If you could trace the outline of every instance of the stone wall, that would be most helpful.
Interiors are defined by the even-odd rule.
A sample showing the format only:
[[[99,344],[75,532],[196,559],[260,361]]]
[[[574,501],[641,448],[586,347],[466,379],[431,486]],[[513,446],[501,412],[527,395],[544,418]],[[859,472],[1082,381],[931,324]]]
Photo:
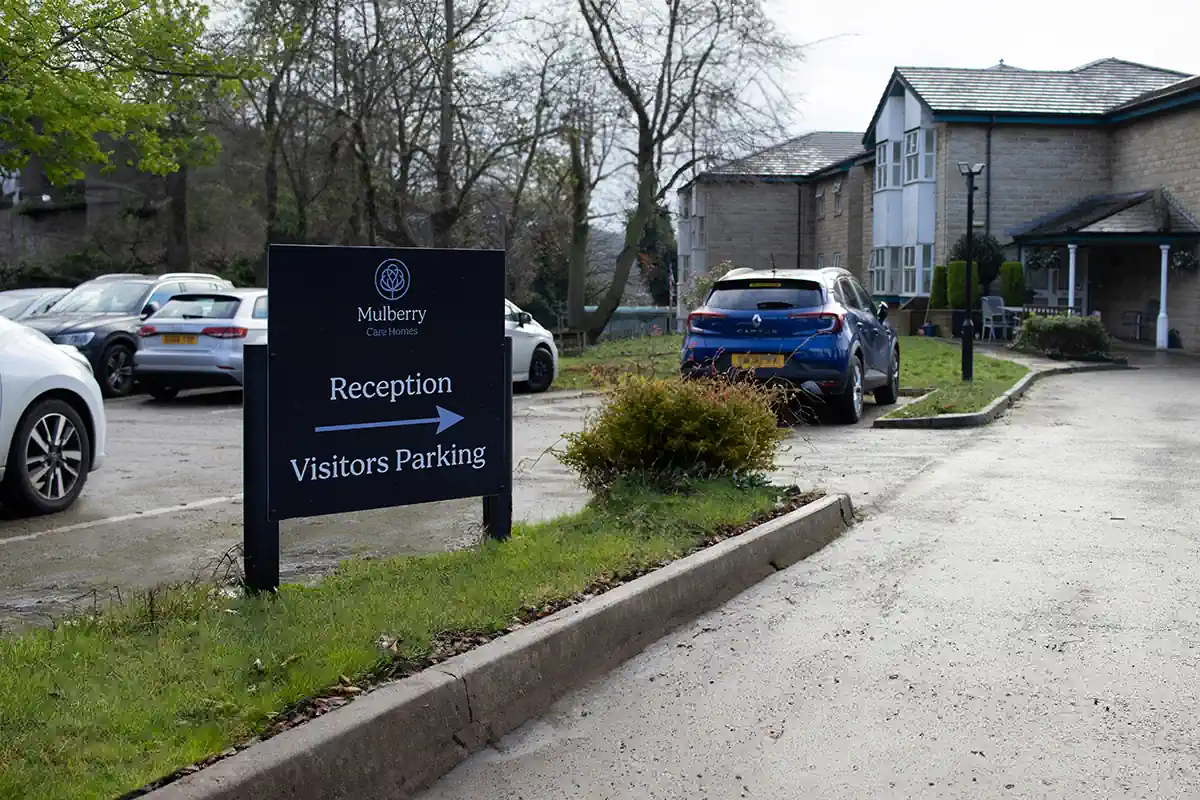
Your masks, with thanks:
[[[706,183],[704,189],[706,200],[706,221],[709,265],[714,265],[728,259],[739,267],[770,268],[772,255],[778,268],[794,268],[797,263],[799,240],[799,187],[792,183],[728,182]]]

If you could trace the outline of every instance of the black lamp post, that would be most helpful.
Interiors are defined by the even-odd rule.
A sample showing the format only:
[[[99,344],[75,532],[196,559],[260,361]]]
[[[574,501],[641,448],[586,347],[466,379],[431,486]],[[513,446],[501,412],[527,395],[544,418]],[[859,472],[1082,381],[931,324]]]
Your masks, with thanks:
[[[973,315],[973,256],[974,194],[976,190],[975,180],[984,170],[986,165],[982,163],[970,164],[966,162],[959,162],[958,167],[961,175],[965,176],[967,183],[967,215],[965,289],[966,305],[964,321],[961,328],[962,350],[962,381],[967,382],[973,381],[973,340],[974,336]]]

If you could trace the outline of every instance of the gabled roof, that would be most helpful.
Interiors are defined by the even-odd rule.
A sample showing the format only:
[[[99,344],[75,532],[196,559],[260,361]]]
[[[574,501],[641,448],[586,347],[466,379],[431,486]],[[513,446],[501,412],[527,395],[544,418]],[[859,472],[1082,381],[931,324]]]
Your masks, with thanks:
[[[983,69],[928,67],[897,67],[877,108],[864,142],[873,141],[873,132],[887,98],[903,87],[915,93],[935,115],[949,113],[1090,117],[1099,117],[1129,102],[1191,78],[1185,73],[1113,58],[1106,58],[1070,70],[1054,71],[1021,69],[1002,64]]]
[[[838,163],[863,155],[865,151],[862,144],[863,134],[855,132],[812,132],[767,148],[740,159],[734,160],[704,172],[697,178],[704,180],[770,178],[800,178],[811,175]]]
[[[1009,231],[1009,235],[1018,242],[1043,241],[1081,236],[1085,238],[1109,238],[1127,236],[1169,236],[1173,238],[1194,238],[1200,236],[1200,226],[1192,215],[1165,189],[1148,189],[1125,193],[1093,195]]]

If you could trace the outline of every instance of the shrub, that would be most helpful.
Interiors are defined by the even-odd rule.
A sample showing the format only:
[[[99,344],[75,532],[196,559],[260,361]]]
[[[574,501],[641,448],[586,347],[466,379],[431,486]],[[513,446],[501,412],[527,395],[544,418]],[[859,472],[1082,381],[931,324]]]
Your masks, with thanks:
[[[1006,261],[1000,266],[1000,290],[1006,305],[1019,306],[1024,304],[1026,292],[1022,265],[1020,262]]]
[[[966,262],[962,261],[951,261],[947,268],[947,299],[951,309],[964,309],[966,304],[964,281],[965,276]],[[974,286],[972,296],[973,308],[980,305],[981,290],[980,289],[978,264],[972,266],[972,276],[974,280]]]
[[[758,475],[771,469],[780,436],[772,401],[776,393],[752,384],[707,380],[655,379],[631,375],[608,390],[601,410],[582,432],[566,434],[567,446],[557,457],[566,466],[578,474],[585,488],[602,493],[624,478],[646,480],[660,488],[675,488],[692,479]]]
[[[935,265],[933,270],[930,300],[929,304],[932,309],[944,309],[948,307],[947,284],[947,269],[945,265]]]
[[[1088,316],[1061,316],[1033,316],[1023,321],[1015,346],[1020,349],[1038,351],[1048,355],[1069,358],[1083,357],[1106,358],[1110,355],[1111,338],[1099,318]]]
[[[971,257],[973,261],[978,265],[980,278],[979,283],[983,286],[990,286],[997,276],[1004,261],[1004,252],[997,239],[989,234],[977,234],[972,237]],[[948,261],[967,261],[966,247],[966,235],[964,234],[956,241],[949,254]]]
[[[731,261],[726,260],[718,263],[712,267],[705,273],[694,278],[692,289],[686,298],[689,308],[693,310],[702,306],[716,281],[736,267]]]

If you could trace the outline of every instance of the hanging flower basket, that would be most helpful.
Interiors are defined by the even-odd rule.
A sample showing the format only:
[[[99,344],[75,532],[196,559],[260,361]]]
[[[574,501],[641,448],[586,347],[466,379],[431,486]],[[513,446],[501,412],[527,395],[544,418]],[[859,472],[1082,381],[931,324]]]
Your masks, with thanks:
[[[1061,266],[1062,257],[1061,250],[1057,248],[1036,248],[1025,255],[1025,268],[1031,270],[1039,270],[1051,268],[1057,268]]]
[[[1169,265],[1174,270],[1184,272],[1194,272],[1200,269],[1200,261],[1197,257],[1196,249],[1194,247],[1185,249],[1172,249],[1169,258]]]

